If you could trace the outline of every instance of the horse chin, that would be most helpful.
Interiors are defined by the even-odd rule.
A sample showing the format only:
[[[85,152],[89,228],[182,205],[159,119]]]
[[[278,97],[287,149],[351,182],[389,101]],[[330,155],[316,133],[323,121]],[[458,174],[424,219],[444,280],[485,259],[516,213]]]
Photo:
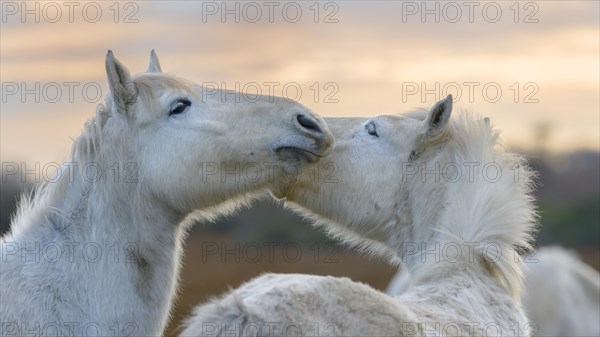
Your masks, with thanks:
[[[287,163],[292,164],[303,163],[301,162],[310,163],[314,163],[320,160],[322,157],[309,150],[297,147],[289,146],[283,146],[285,147],[280,147],[275,150],[279,157]]]
[[[318,162],[322,157],[322,156],[309,150],[300,147],[290,146],[280,146],[274,150],[282,163],[283,175],[283,179],[282,184],[277,185],[270,188],[270,194],[275,198],[279,200],[286,200],[290,193],[290,191],[294,189],[296,184],[298,183],[307,167]]]

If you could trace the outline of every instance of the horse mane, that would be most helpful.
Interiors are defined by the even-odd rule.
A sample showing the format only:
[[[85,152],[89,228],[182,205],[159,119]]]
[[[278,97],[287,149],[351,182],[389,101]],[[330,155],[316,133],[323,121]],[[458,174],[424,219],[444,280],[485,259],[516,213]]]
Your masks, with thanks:
[[[67,191],[71,182],[83,180],[80,171],[85,165],[91,163],[100,164],[102,160],[102,153],[101,149],[106,141],[104,135],[108,131],[103,128],[110,122],[115,123],[124,122],[117,118],[112,118],[116,114],[111,95],[106,95],[104,104],[97,104],[95,116],[86,121],[80,135],[74,139],[69,156],[58,169],[56,173],[61,178],[56,181],[44,181],[37,184],[28,192],[23,193],[19,199],[17,210],[11,219],[10,233],[14,235],[24,226],[29,223],[40,223],[37,219],[42,218],[55,225],[62,222],[61,219],[68,219],[69,215],[55,205],[63,200],[69,192]],[[166,76],[164,81],[153,80],[154,76],[136,76],[132,82],[133,93],[140,95],[138,100],[135,96],[131,97],[134,104],[140,101],[148,102],[147,100],[153,97],[152,90],[161,87],[177,83],[178,88],[184,87],[182,81],[178,81]],[[88,184],[78,184],[85,196],[84,190],[89,188]],[[77,166],[70,166],[66,164],[77,164]],[[146,104],[149,108],[153,104]],[[114,152],[112,148],[110,152]]]
[[[532,250],[533,235],[537,227],[538,217],[532,194],[536,175],[528,165],[524,157],[517,154],[504,151],[500,138],[500,132],[489,125],[489,122],[471,113],[463,113],[451,119],[449,130],[451,137],[447,144],[450,163],[478,163],[479,167],[492,166],[501,173],[498,177],[484,177],[485,172],[481,170],[474,174],[471,182],[465,176],[466,170],[463,164],[463,176],[456,183],[448,182],[446,196],[448,211],[442,214],[441,225],[436,230],[440,232],[441,237],[456,242],[479,244],[473,250],[489,272],[497,277],[501,283],[517,299],[522,289],[522,276],[521,259],[514,258]],[[499,254],[494,254],[492,259],[488,250],[492,245],[500,249]]]
[[[54,226],[61,226],[61,219],[68,219],[71,215],[67,214],[56,205],[65,199],[70,182],[81,179],[79,171],[83,166],[97,160],[102,140],[102,129],[108,117],[108,113],[104,105],[98,104],[96,111],[96,115],[87,121],[80,136],[74,139],[69,158],[58,168],[56,173],[60,178],[55,181],[43,181],[37,184],[28,192],[23,192],[19,198],[16,211],[11,217],[10,232],[2,238],[17,234],[30,223],[48,223]],[[79,184],[83,195],[86,195],[84,184]],[[37,220],[41,218],[45,221]],[[76,163],[77,166],[71,165]]]
[[[525,255],[533,250],[532,244],[538,223],[538,216],[532,194],[535,185],[536,173],[528,166],[527,161],[522,155],[505,151],[498,131],[489,124],[489,119],[485,119],[471,112],[463,112],[450,119],[449,127],[443,138],[448,150],[438,155],[449,155],[448,162],[461,165],[462,178],[455,182],[448,182],[446,194],[446,209],[441,218],[441,224],[433,228],[445,239],[455,243],[478,244],[474,249],[475,256],[479,256],[484,266],[515,298],[519,298],[523,281],[522,260],[515,261],[515,257]],[[502,170],[498,181],[486,181],[481,170],[475,173],[473,182],[465,178],[465,163],[478,164],[480,168],[488,164]],[[427,109],[416,109],[400,116],[420,120],[426,120],[428,113]],[[499,258],[490,259],[486,248],[492,245],[500,246]]]

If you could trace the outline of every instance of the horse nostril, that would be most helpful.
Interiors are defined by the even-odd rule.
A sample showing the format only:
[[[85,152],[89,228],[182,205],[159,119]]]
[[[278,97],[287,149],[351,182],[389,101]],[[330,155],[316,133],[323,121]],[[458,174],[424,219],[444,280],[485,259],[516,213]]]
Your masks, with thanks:
[[[306,129],[307,129],[314,132],[321,133],[322,133],[322,131],[320,127],[315,120],[305,115],[301,114],[297,115],[297,120],[300,125]]]

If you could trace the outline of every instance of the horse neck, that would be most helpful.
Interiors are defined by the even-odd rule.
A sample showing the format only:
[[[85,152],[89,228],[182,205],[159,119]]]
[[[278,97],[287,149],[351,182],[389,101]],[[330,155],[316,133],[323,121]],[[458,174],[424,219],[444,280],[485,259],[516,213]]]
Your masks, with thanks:
[[[91,196],[90,201],[102,206],[93,208],[87,221],[89,226],[97,226],[99,234],[87,233],[92,240],[95,235],[103,236],[107,251],[116,247],[120,252],[119,258],[121,263],[106,261],[109,269],[112,264],[115,273],[121,273],[123,282],[119,285],[124,296],[134,296],[136,300],[128,299],[122,304],[126,309],[116,318],[121,319],[130,312],[141,311],[128,321],[137,323],[141,334],[158,335],[164,330],[171,307],[171,300],[175,294],[182,250],[183,229],[178,224],[183,220],[180,215],[171,211],[161,203],[151,199],[136,185],[125,187],[126,194],[100,192]],[[107,294],[107,307],[112,307],[114,294]],[[143,322],[153,322],[146,327],[142,327]],[[106,257],[116,261],[114,254]],[[107,283],[114,282],[108,274]],[[105,218],[101,221],[96,224],[98,218]],[[107,273],[106,269],[101,273]]]
[[[455,127],[453,138],[446,146],[446,150],[427,162],[427,170],[448,173],[444,168],[453,167],[461,172],[460,179],[455,179],[431,173],[422,184],[421,176],[413,178],[409,193],[409,202],[412,215],[411,234],[398,251],[410,271],[417,278],[434,278],[451,273],[476,273],[490,275],[515,297],[519,297],[522,275],[521,262],[514,246],[529,247],[530,234],[535,226],[535,212],[529,192],[531,175],[521,157],[495,150],[498,135],[484,124],[466,116],[456,123],[463,125],[459,130]],[[498,168],[501,173],[497,178],[493,170]]]
[[[138,183],[117,182],[107,177],[92,183],[76,170],[70,174],[61,174],[62,178],[55,185],[47,184],[35,200],[26,219],[27,225],[19,232],[18,240],[42,242],[48,242],[48,238],[54,238],[58,245],[69,243],[73,253],[61,259],[65,270],[72,270],[70,283],[73,287],[69,292],[84,294],[84,298],[73,298],[85,313],[94,318],[97,323],[109,325],[118,321],[121,327],[134,323],[139,335],[160,335],[164,329],[169,314],[171,299],[175,292],[181,249],[182,229],[178,224],[182,219],[179,214],[173,213],[165,206],[149,197]]]

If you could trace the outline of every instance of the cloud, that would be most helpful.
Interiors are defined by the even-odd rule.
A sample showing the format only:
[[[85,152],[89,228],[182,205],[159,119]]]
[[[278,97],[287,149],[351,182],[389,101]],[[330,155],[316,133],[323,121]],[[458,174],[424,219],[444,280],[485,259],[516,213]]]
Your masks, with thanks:
[[[282,2],[277,9],[273,24],[265,20],[232,22],[230,15],[224,24],[219,15],[203,17],[206,2],[138,2],[137,24],[114,23],[109,3],[103,3],[104,17],[96,23],[62,21],[55,24],[12,21],[1,26],[0,71],[3,83],[38,83],[77,81],[83,84],[93,82],[105,87],[104,57],[107,49],[112,49],[134,74],[146,68],[149,49],[156,48],[165,70],[197,82],[224,82],[228,89],[251,82],[298,83],[302,89],[300,101],[326,116],[390,114],[430,105],[443,94],[406,96],[403,87],[406,83],[424,83],[429,88],[454,82],[464,86],[464,82],[498,83],[503,91],[502,101],[491,103],[480,97],[471,103],[466,99],[458,102],[459,107],[494,115],[500,127],[506,129],[505,138],[525,147],[532,146],[531,131],[535,124],[546,121],[556,126],[551,143],[556,150],[584,146],[598,148],[599,37],[598,26],[599,2],[537,2],[536,23],[522,23],[529,10],[521,3],[518,23],[514,22],[515,12],[509,8],[514,2],[497,2],[502,8],[502,18],[496,23],[486,22],[480,11],[473,24],[464,18],[457,23],[422,21],[419,15],[410,16],[403,22],[403,6],[410,2],[339,2],[334,17],[339,23],[324,23],[324,18],[333,11],[321,6],[318,14],[309,8],[313,3],[301,3],[304,17],[296,23],[287,23],[281,14]],[[63,101],[53,104],[20,104],[18,100],[2,104],[2,154],[33,153],[32,158],[43,153],[66,153],[64,143],[51,141],[26,144],[19,139],[24,136],[60,139],[78,134],[85,116],[92,116],[95,104],[75,104]],[[522,87],[529,82],[537,84],[537,103],[526,104],[521,101],[529,92]],[[334,91],[338,103],[324,103],[323,98]],[[519,102],[515,103],[512,85],[518,81]],[[324,88],[329,81],[337,85],[337,90]],[[447,6],[452,2],[438,2],[441,9]],[[479,2],[479,9],[493,2]],[[47,129],[49,124],[62,126]]]

